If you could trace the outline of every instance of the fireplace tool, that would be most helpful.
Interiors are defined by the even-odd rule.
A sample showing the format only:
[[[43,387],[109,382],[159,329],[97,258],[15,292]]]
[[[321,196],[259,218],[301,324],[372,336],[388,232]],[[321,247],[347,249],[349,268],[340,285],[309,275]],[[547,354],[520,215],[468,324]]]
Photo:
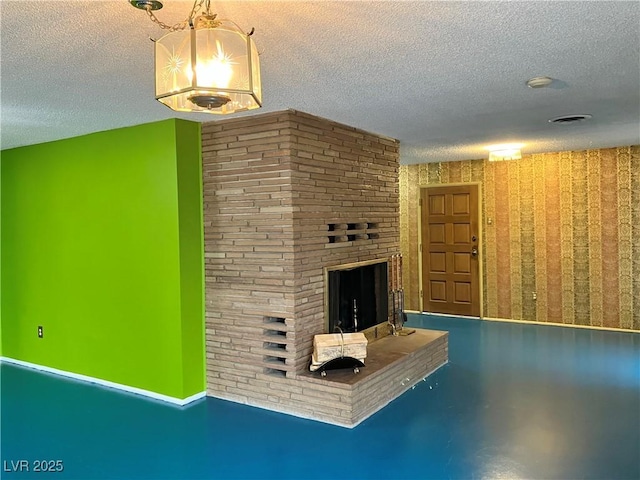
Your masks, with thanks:
[[[402,287],[402,254],[395,254],[391,256],[391,279],[390,283],[391,289],[390,295],[391,313],[391,317],[389,322],[394,336],[403,336],[415,333],[415,329],[404,329],[403,326],[407,319],[404,304],[404,291]]]

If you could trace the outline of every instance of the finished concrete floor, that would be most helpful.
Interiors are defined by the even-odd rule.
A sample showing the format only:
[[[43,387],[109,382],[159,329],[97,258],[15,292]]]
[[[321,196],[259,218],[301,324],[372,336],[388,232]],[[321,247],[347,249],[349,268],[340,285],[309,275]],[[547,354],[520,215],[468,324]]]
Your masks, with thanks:
[[[2,460],[62,460],[65,471],[51,474],[4,472],[2,478],[109,479],[341,480],[376,479],[412,480],[447,479],[551,479],[619,480],[640,478],[640,334],[634,333],[520,324],[409,314],[410,326],[449,331],[449,363],[355,428],[347,429],[209,397],[182,409],[122,392],[6,364],[1,365]]]

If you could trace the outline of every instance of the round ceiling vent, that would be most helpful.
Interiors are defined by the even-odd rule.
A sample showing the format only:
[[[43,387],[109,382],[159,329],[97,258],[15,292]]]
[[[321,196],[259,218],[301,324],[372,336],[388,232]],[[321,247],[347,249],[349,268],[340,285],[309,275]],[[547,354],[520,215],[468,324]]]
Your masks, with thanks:
[[[568,115],[556,117],[548,120],[550,123],[559,124],[570,124],[585,121],[592,118],[592,115],[588,114],[578,114],[576,115]]]

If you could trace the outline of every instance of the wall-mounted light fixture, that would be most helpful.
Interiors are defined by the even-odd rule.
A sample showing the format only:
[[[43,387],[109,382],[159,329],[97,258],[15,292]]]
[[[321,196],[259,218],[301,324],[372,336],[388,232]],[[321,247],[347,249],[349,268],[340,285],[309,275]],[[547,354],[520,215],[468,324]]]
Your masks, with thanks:
[[[228,114],[262,107],[262,95],[258,52],[251,37],[253,30],[246,34],[232,21],[218,18],[210,9],[210,0],[195,0],[187,20],[171,26],[159,21],[153,12],[162,8],[162,2],[155,0],[129,0],[133,6],[146,11],[152,21],[170,32],[155,41],[155,73],[156,99],[173,110],[184,112],[202,112],[218,114]]]
[[[485,148],[489,151],[489,161],[520,160],[522,157],[520,148],[524,145],[522,144],[503,144],[499,145],[492,145]]]

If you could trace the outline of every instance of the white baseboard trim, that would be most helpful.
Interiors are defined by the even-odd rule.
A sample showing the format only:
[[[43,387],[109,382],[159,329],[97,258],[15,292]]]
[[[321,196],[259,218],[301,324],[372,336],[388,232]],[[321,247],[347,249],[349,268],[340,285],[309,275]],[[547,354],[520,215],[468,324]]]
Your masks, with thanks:
[[[522,324],[537,325],[561,327],[599,330],[619,332],[636,333],[640,333],[640,330],[632,329],[627,329],[612,327],[607,327],[573,324],[567,324],[552,322],[546,322],[522,320],[490,317],[479,317],[427,312],[412,312],[410,313],[417,313],[425,315],[434,316],[454,317],[461,318],[490,321],[495,322],[518,323]]]
[[[474,316],[469,316],[453,314],[440,313],[430,312],[417,312],[425,315],[434,316],[452,317],[456,318],[460,318],[471,319],[480,320],[481,318],[482,317]]]
[[[482,320],[497,322],[516,323],[523,324],[536,325],[560,327],[584,329],[598,330],[631,333],[640,333],[640,330],[630,329],[625,329],[613,327],[607,327],[573,324],[567,324],[552,322],[529,321],[525,320],[510,319],[487,317],[483,317]]]
[[[185,398],[181,399],[150,391],[113,382],[97,378],[58,369],[24,361],[2,356],[0,359],[0,363],[8,363],[56,375],[62,376],[85,382],[90,383],[131,393],[180,406],[185,406],[193,402],[206,396],[206,392],[200,392]]]

